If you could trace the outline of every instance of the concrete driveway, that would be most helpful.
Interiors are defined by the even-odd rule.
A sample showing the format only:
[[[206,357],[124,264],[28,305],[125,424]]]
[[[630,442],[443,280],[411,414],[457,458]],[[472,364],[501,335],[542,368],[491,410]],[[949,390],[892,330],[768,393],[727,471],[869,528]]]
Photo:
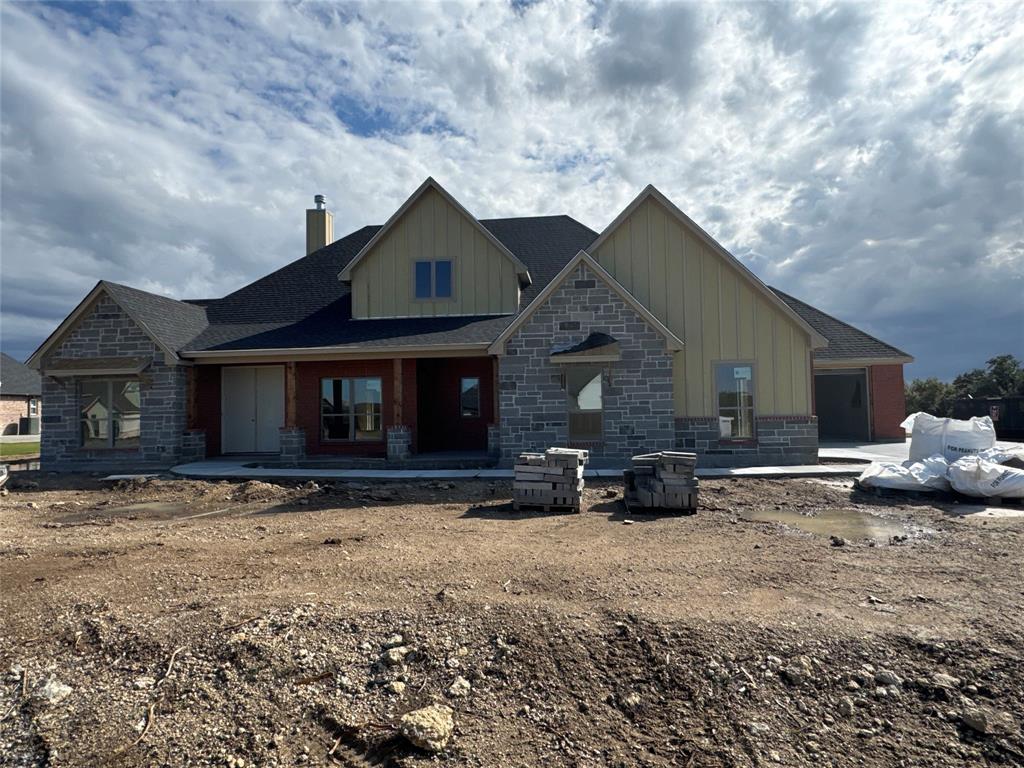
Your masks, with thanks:
[[[888,461],[903,462],[909,458],[910,438],[902,442],[858,443],[838,442],[822,442],[819,446],[819,458],[860,461]],[[1011,446],[1022,444],[1004,441],[997,441],[996,446]]]

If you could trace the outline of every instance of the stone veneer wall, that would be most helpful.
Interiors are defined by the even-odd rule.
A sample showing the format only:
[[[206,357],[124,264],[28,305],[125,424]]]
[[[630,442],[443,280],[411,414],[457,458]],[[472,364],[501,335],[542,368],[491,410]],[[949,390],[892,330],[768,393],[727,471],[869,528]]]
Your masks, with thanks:
[[[707,467],[817,464],[818,442],[817,418],[813,416],[795,415],[791,416],[761,416],[755,418],[755,442],[721,441],[717,417],[680,417],[675,420],[678,450],[694,451],[699,454],[698,465]]]
[[[500,446],[502,462],[508,464],[520,451],[567,445],[567,397],[561,382],[562,366],[549,361],[550,350],[580,342],[593,332],[608,333],[620,342],[621,360],[605,364],[610,371],[603,384],[603,439],[599,444],[581,445],[590,449],[592,459],[620,462],[637,453],[672,449],[675,444],[672,384],[672,357],[666,350],[665,339],[583,263],[507,341],[505,355],[499,360]]]
[[[80,417],[77,380],[73,378],[54,378],[43,375],[43,415],[41,445],[41,464],[43,469],[60,471],[117,468],[164,468],[179,462],[186,425],[187,384],[185,367],[165,364],[163,352],[116,303],[104,294],[94,307],[44,360],[43,369],[55,358],[125,357],[146,357],[153,361],[140,375],[141,405],[141,438],[139,447],[130,449],[83,449],[80,445]]]

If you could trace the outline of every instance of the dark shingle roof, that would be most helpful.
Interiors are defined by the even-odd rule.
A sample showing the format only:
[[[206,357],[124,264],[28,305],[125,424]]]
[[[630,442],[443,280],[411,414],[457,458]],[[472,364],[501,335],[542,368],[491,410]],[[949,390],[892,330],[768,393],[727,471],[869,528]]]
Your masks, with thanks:
[[[888,359],[911,358],[907,353],[872,336],[828,314],[773,287],[771,289],[805,321],[829,341],[828,346],[814,351],[814,360],[823,362],[862,359]]]
[[[141,321],[169,348],[182,351],[303,348],[349,345],[391,346],[481,343],[491,342],[512,321],[510,316],[417,318],[378,320],[352,320],[350,287],[337,279],[338,274],[381,227],[368,225],[219,299],[178,301],[117,284],[104,283],[114,298]],[[533,283],[523,291],[520,308],[528,305],[579,251],[587,248],[599,235],[567,215],[480,220],[483,225],[529,268]],[[816,361],[835,361],[865,358],[903,358],[909,355],[775,288],[771,289],[805,321],[829,341],[829,347],[815,352]]]
[[[510,321],[510,316],[415,318],[384,320],[351,320],[350,287],[337,279],[338,274],[375,234],[380,226],[367,226],[238,290],[219,300],[202,300],[210,325],[184,347],[185,351],[216,350],[301,348],[358,344],[367,346],[484,343],[492,341]],[[528,267],[534,283],[523,291],[521,307],[526,306],[572,257],[596,238],[596,233],[568,216],[537,217],[484,220],[480,222]]]
[[[6,395],[35,396],[41,396],[41,377],[39,373],[13,358],[5,353],[0,353],[0,394]]]
[[[121,307],[139,322],[162,344],[169,349],[178,351],[205,329],[208,323],[206,313],[202,307],[115,283],[101,280],[102,287]]]

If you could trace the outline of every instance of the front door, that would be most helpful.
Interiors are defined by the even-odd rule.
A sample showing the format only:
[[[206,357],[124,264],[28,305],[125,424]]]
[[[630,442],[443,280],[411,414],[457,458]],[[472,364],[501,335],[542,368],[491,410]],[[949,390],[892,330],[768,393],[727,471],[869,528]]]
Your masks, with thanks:
[[[482,452],[487,450],[487,427],[493,420],[493,364],[490,358],[440,358],[417,360],[418,440],[417,448],[420,453],[454,451]]]
[[[222,368],[222,452],[227,453],[275,453],[280,451],[279,429],[284,426],[284,368],[280,366],[229,366]]]

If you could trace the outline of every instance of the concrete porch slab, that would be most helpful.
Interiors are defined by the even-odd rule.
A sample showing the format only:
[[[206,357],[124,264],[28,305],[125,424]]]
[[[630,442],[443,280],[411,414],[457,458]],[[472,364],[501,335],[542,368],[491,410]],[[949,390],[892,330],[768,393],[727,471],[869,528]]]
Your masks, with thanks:
[[[333,469],[247,466],[247,462],[224,459],[213,459],[174,466],[170,471],[177,475],[196,479],[283,480],[335,480],[348,481],[377,480],[394,481],[479,479],[510,480],[514,477],[512,469],[393,470],[359,469]],[[728,468],[697,468],[697,477],[712,478],[742,477],[747,478],[828,477],[857,477],[863,472],[864,464],[834,464],[828,465]],[[593,469],[585,471],[584,477],[594,479],[622,479],[622,469]]]

